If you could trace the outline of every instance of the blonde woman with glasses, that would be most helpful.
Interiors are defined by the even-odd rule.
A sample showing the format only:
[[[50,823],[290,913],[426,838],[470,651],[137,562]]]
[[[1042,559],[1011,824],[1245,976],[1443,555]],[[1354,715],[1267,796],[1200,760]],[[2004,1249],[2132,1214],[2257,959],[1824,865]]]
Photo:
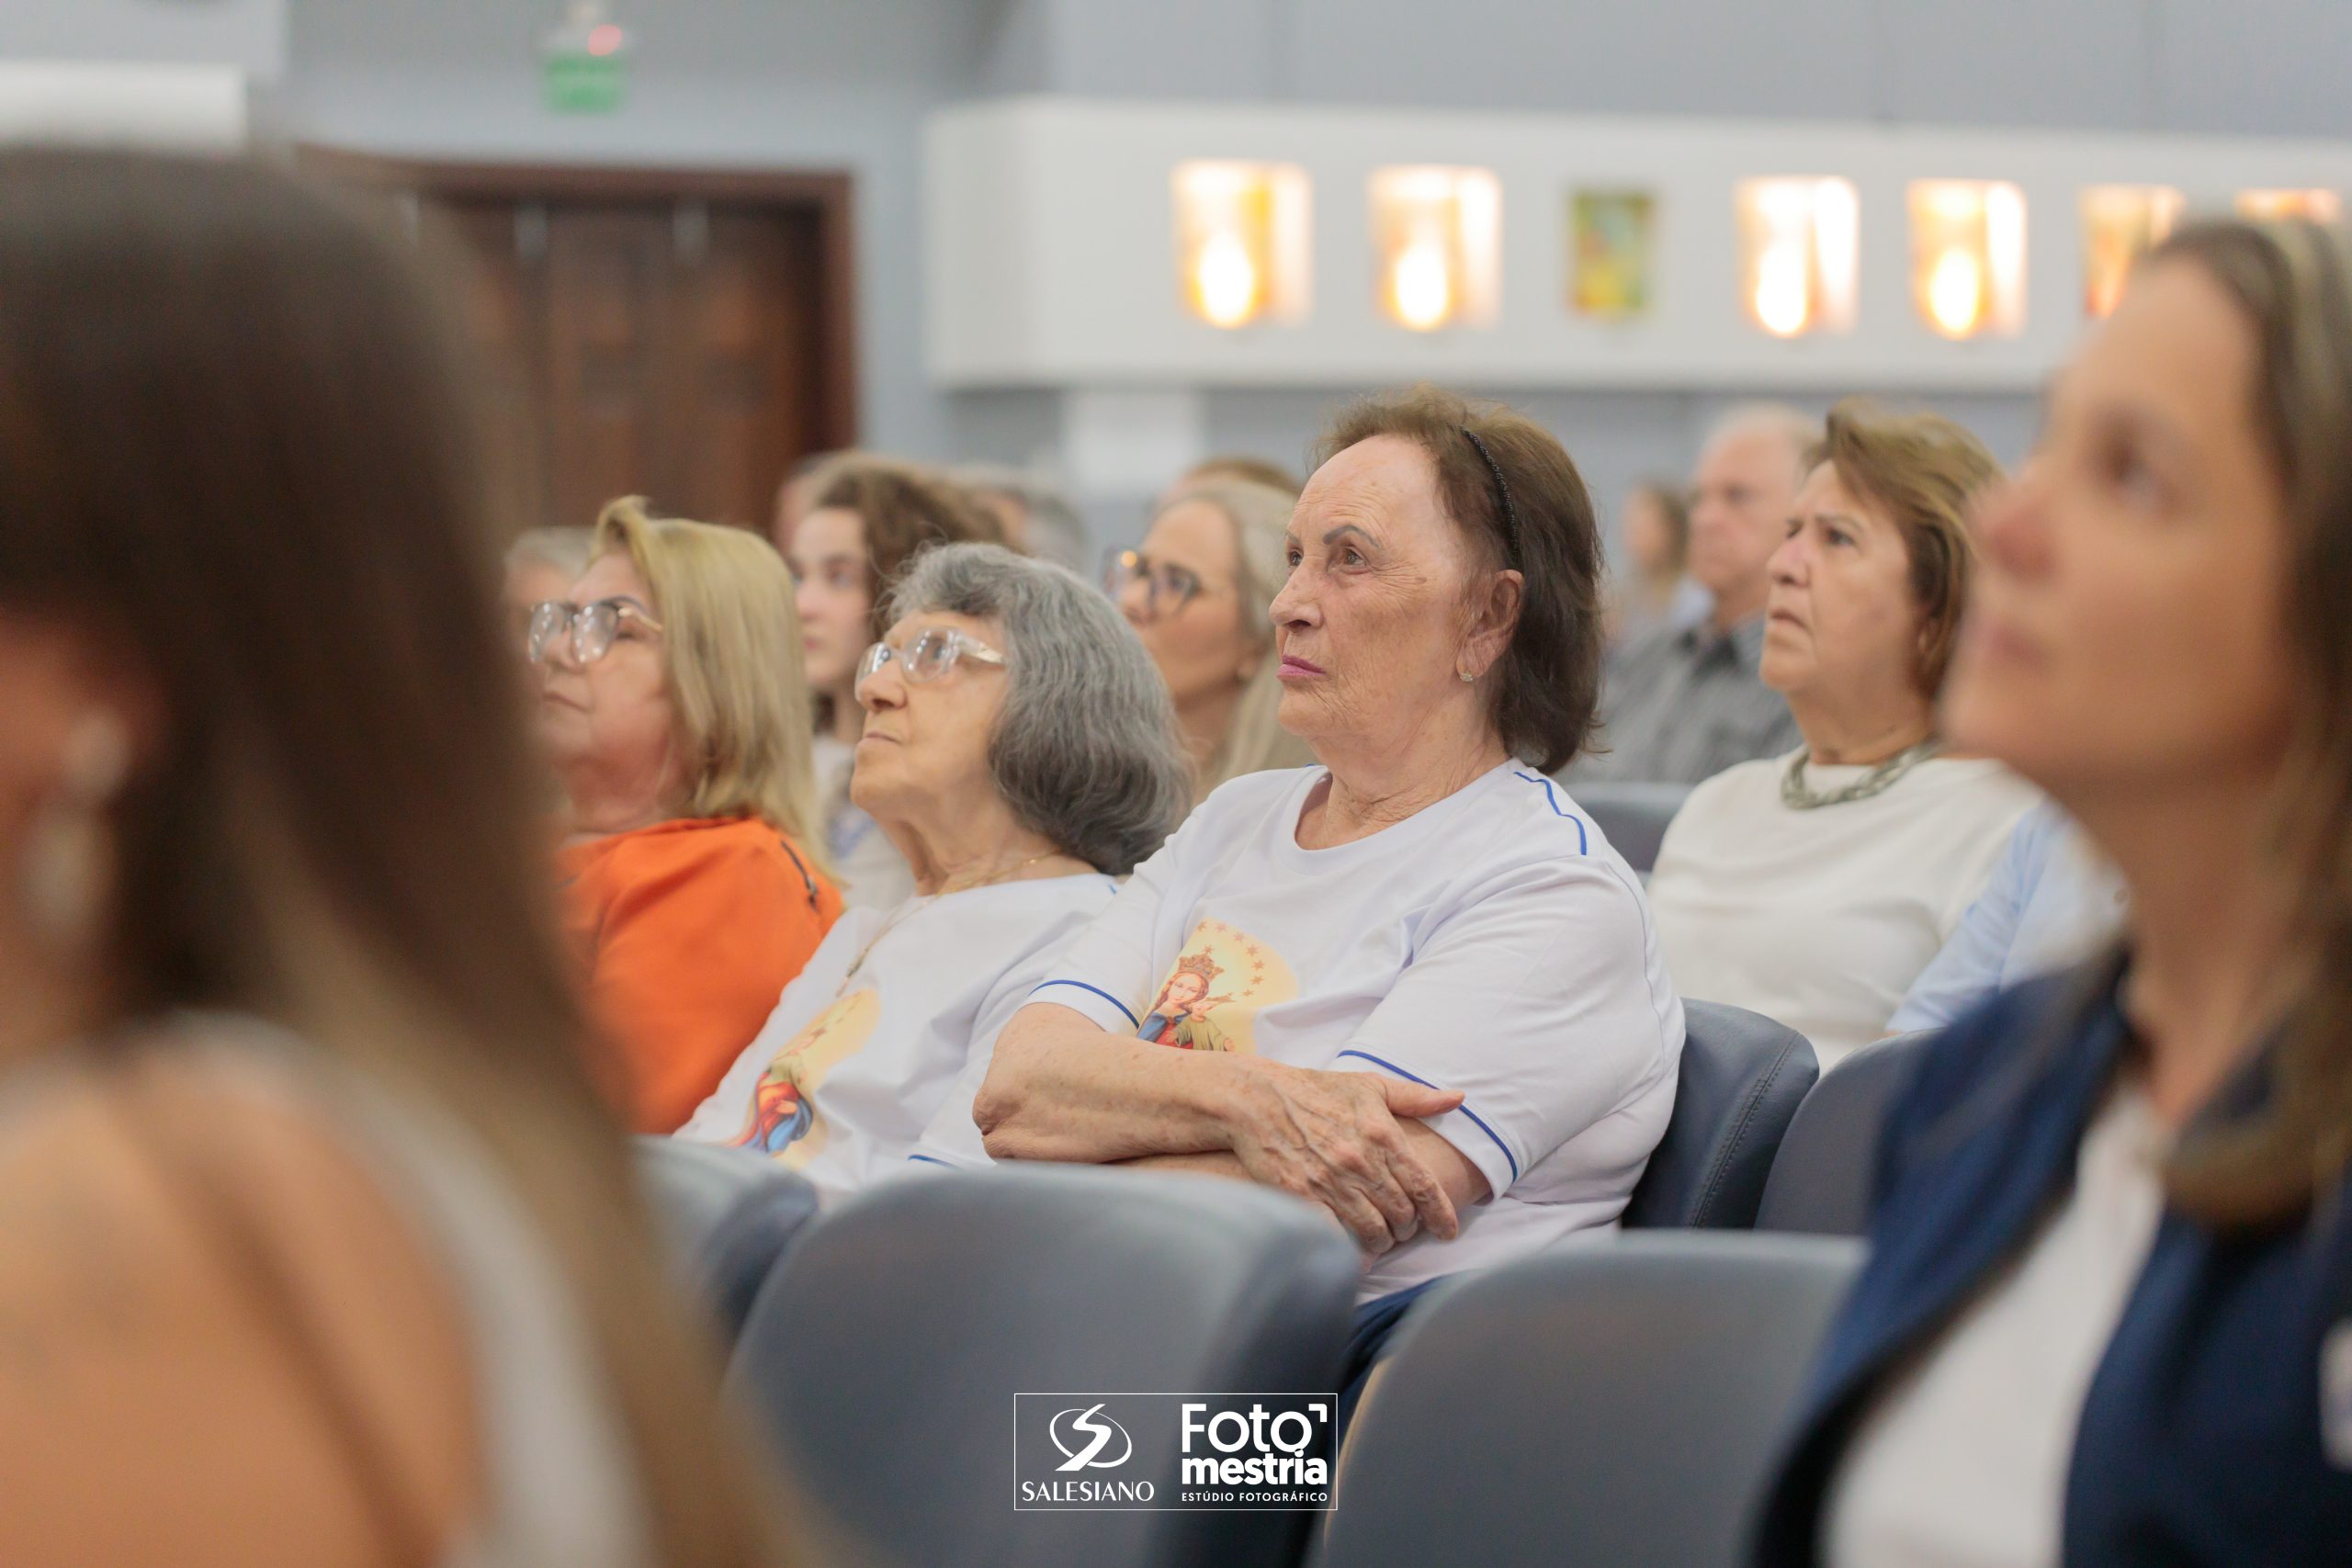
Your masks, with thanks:
[[[810,833],[817,818],[809,750],[811,725],[791,579],[778,555],[755,534],[700,523],[649,517],[634,498],[613,503],[598,522],[592,562],[567,600],[543,603],[535,614],[528,648],[540,674],[539,728],[566,795],[568,837],[559,855],[568,923],[586,960],[592,1005],[622,1047],[629,1081],[611,1087],[638,1131],[669,1133],[689,1116],[751,1039],[837,917],[842,903]]]
[[[1296,497],[1270,485],[1227,479],[1182,491],[1156,513],[1140,548],[1115,552],[1105,566],[1105,586],[1135,628],[1169,687],[1194,770],[1196,800],[1232,778],[1257,772],[1308,766],[1315,759],[1306,743],[1281,728],[1275,716],[1283,693],[1269,608],[1289,574],[1283,542]]]

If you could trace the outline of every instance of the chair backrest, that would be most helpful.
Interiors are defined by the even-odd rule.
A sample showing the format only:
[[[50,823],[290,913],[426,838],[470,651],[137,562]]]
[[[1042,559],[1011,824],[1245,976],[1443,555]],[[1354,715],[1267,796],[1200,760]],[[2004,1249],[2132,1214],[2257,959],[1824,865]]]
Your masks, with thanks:
[[[1802,1035],[1761,1015],[1722,1004],[1685,1001],[1686,1037],[1679,1069],[1677,1097],[1666,1132],[1629,1201],[1622,1221],[1628,1227],[1744,1228],[1753,1224],[1780,1142],[1819,1073],[1811,1045]]]
[[[724,1343],[732,1343],[763,1284],[816,1213],[819,1198],[809,1182],[750,1151],[713,1146],[669,1137],[639,1136],[635,1141],[640,1179],[675,1266],[695,1295],[708,1307]]]
[[[843,1559],[910,1568],[1295,1564],[1311,1516],[1301,1512],[1016,1510],[1015,1393],[1333,1392],[1362,1266],[1351,1245],[1308,1204],[1243,1183],[1086,1168],[1019,1167],[904,1178],[867,1190],[827,1216],[762,1292],[729,1373],[734,1393],[764,1415],[807,1498],[845,1539]],[[1148,1457],[1142,1432],[1130,1438],[1136,1461],[1114,1479],[1154,1482],[1159,1499],[1173,1498],[1180,1482],[1172,1445]]]
[[[1568,793],[1636,872],[1645,876],[1654,867],[1657,852],[1668,825],[1689,795],[1691,786],[1682,783],[1598,782],[1568,784]]]
[[[1858,1244],[1831,1238],[1657,1233],[1557,1247],[1444,1287],[1410,1319],[1353,1425],[1319,1568],[1394,1568],[1457,1562],[1499,1568],[1726,1568],[1744,1562],[1758,1491],[1814,1352],[1860,1257]]]
[[[1908,1083],[1936,1030],[1894,1036],[1860,1048],[1824,1075],[1795,1116],[1776,1155],[1756,1222],[1758,1229],[1839,1235],[1861,1235],[1867,1231],[1875,1156],[1883,1123],[1891,1103]]]

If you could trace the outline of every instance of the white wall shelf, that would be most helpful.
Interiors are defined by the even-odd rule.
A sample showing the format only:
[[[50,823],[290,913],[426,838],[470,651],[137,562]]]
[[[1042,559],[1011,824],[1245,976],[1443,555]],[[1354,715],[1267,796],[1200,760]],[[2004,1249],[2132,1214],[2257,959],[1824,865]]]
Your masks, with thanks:
[[[1755,121],[1656,120],[1039,98],[989,100],[941,110],[928,125],[925,174],[926,358],[941,388],[1350,387],[1423,378],[1501,388],[2019,389],[2035,386],[2085,327],[2081,191],[2091,186],[2160,184],[2185,191],[2192,212],[2223,211],[2245,187],[2352,187],[2352,143]],[[1223,331],[1186,311],[1172,274],[1170,171],[1201,158],[1272,161],[1303,167],[1311,185],[1311,309],[1303,319]],[[1366,191],[1374,169],[1418,163],[1492,169],[1502,187],[1500,298],[1491,324],[1408,332],[1381,311]],[[1860,193],[1859,312],[1852,333],[1776,340],[1752,321],[1740,299],[1736,186],[1766,175],[1842,176]],[[2012,182],[2025,194],[2028,236],[2025,319],[2016,334],[1949,342],[1920,317],[1913,298],[1907,189],[1915,178]],[[1568,310],[1568,197],[1577,187],[1645,188],[1657,193],[1655,299],[1646,314],[1623,322],[1580,318]]]

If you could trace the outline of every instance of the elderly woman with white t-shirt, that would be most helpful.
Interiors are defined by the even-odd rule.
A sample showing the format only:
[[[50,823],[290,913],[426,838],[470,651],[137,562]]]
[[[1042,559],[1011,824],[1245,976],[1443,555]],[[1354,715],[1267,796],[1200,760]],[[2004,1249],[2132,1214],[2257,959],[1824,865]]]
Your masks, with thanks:
[[[1995,761],[1939,756],[1935,707],[1966,598],[1973,558],[1966,512],[2001,477],[1998,464],[1970,432],[1935,414],[1895,415],[1850,400],[1831,412],[1824,442],[1811,453],[1786,539],[1773,557],[1760,675],[1786,696],[1805,744],[1790,756],[1739,764],[1698,786],[1668,829],[1647,888],[1677,989],[1686,998],[1735,1004],[1773,1017],[1808,1038],[1825,1069],[1883,1032],[1907,988],[1952,934],[2037,793]]]
[[[854,693],[865,714],[851,788],[857,807],[870,814],[913,870],[916,893],[891,909],[848,909],[781,997],[766,1024],[679,1134],[692,1140],[751,1147],[806,1174],[830,1196],[904,1168],[927,1124],[940,1116],[967,1125],[978,1073],[966,1068],[1046,974],[1047,956],[1110,904],[1120,877],[1159,846],[1189,799],[1190,770],[1158,671],[1115,609],[1070,572],[989,544],[957,544],[920,554],[890,599],[890,629],[858,662]]]
[[[1590,726],[1600,670],[1600,547],[1583,481],[1557,441],[1517,413],[1424,389],[1357,405],[1338,420],[1289,529],[1287,580],[1272,604],[1283,725],[1310,743],[1322,766],[1245,775],[1219,787],[1072,944],[1000,1037],[963,1144],[931,1149],[942,1157],[1118,1162],[1193,1169],[1282,1187],[1326,1205],[1367,1253],[1367,1302],[1614,1223],[1662,1133],[1672,1100],[1683,1026],[1636,876],[1546,773],[1575,756]]]

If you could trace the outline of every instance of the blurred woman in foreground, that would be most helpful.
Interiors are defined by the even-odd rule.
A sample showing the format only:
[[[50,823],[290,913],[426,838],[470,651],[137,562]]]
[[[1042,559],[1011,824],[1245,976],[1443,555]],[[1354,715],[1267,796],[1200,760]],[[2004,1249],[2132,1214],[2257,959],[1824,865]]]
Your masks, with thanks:
[[[497,565],[447,337],[398,253],[359,220],[272,172],[233,164],[21,151],[0,158],[0,1310],[13,1350],[0,1359],[0,1561],[15,1562],[746,1564],[775,1560],[765,1505],[716,1399],[713,1370],[664,1291],[622,1144],[594,1089],[549,904],[513,657],[493,610]]]
[[[1774,1564],[2311,1564],[2345,1562],[2352,1527],[2352,257],[2343,235],[2310,225],[2223,223],[2184,229],[2139,265],[2121,302],[2052,384],[2041,447],[2015,488],[1977,520],[1983,567],[1947,700],[1953,743],[2001,759],[2048,790],[2115,863],[2131,893],[2131,937],[2103,963],[2010,990],[1939,1035],[1886,1125],[1869,1261],[1827,1342],[1767,1506],[1759,1561]]]

